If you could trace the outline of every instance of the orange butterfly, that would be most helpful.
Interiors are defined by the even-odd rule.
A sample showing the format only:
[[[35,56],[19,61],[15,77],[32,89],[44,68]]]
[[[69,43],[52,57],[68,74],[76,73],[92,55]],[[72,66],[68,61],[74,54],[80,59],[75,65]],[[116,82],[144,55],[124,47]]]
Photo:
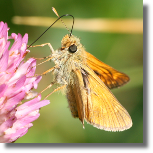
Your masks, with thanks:
[[[55,78],[59,78],[56,83],[62,84],[62,77],[66,80],[67,85],[66,86],[66,93],[69,104],[70,109],[73,117],[78,117],[81,121],[84,126],[84,119],[89,123],[98,128],[103,129],[109,131],[122,131],[131,127],[132,125],[132,121],[130,116],[123,106],[122,106],[108,88],[112,88],[120,86],[124,84],[129,81],[129,77],[127,75],[116,70],[100,61],[92,55],[85,51],[79,39],[72,35],[73,36],[66,35],[62,41],[62,50],[57,50],[57,56],[62,54],[63,60],[61,57],[57,63],[60,68],[55,74]],[[52,55],[55,56],[55,54]],[[55,62],[56,65],[56,59]]]
[[[52,83],[45,89],[41,92],[51,87],[55,83],[61,85],[46,97],[46,98],[54,92],[64,88],[65,93],[67,97],[72,116],[76,118],[79,118],[84,127],[84,120],[96,127],[108,131],[122,131],[128,129],[132,126],[132,121],[130,116],[126,110],[118,101],[109,89],[121,86],[129,81],[129,77],[127,75],[116,70],[102,62],[92,55],[90,53],[86,52],[84,48],[80,42],[80,39],[74,36],[70,32],[70,35],[65,35],[61,42],[61,48],[54,51],[53,47],[48,42],[47,44],[50,48],[52,52],[51,56],[49,56],[47,61],[51,59],[54,61],[55,65],[54,67],[50,69],[43,73],[44,74],[52,71],[54,75],[54,79]],[[58,14],[53,7],[53,10],[58,17]],[[44,44],[40,46],[47,45]],[[57,18],[60,19],[61,17]]]

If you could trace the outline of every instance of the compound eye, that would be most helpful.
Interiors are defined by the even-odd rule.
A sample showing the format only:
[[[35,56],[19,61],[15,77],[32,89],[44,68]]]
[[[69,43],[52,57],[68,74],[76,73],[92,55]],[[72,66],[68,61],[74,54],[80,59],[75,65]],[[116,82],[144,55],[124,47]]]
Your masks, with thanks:
[[[77,46],[74,44],[70,46],[68,50],[70,51],[68,52],[75,53],[77,50]]]

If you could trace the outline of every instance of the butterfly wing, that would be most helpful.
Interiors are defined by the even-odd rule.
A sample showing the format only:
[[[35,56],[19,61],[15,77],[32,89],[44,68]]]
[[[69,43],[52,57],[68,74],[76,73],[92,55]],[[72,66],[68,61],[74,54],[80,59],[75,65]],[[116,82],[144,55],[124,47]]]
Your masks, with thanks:
[[[79,117],[82,122],[82,124],[84,119],[89,123],[98,128],[101,129],[108,131],[122,131],[127,129],[131,127],[132,125],[132,121],[130,116],[126,110],[118,101],[107,87],[91,69],[84,65],[81,70],[77,69],[73,72],[74,74],[73,76],[76,81],[73,85],[74,92],[74,96],[76,99],[76,101]]]
[[[102,62],[92,55],[90,53],[86,52],[85,51],[86,55],[87,65],[92,69],[105,84],[108,88],[112,89],[113,88],[118,87],[123,85],[129,81],[129,77],[127,75],[116,70],[106,64]]]
[[[87,96],[86,91],[84,87],[84,84],[81,72],[79,69],[74,70],[76,71],[72,71],[71,77],[72,75],[74,82],[67,85],[67,89],[66,93],[69,105],[69,107],[71,111],[71,113],[74,118],[78,117],[82,123],[84,127],[84,108],[83,104],[87,102]]]

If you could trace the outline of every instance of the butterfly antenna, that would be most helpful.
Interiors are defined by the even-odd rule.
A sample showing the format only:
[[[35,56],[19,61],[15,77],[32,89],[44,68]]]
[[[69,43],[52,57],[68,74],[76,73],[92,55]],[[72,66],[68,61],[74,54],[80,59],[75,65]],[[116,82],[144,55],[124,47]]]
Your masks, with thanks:
[[[64,20],[60,19],[63,24],[69,32],[71,37],[72,33],[74,22],[74,16],[73,18],[73,23],[72,27],[71,32],[69,30],[66,25],[63,21]],[[54,7],[52,7],[52,11],[59,17],[59,15]]]
[[[70,37],[71,36],[74,23],[74,17],[70,14],[66,14],[64,15],[63,15],[59,17],[58,18],[58,19],[53,22],[40,36],[31,44],[26,48],[28,49],[30,47],[39,39],[53,26],[58,20],[65,16],[71,16],[73,19],[73,23],[72,28],[70,33]]]
[[[52,10],[59,18],[59,16],[55,8],[53,7],[52,6]],[[65,24],[62,19],[60,19],[63,24],[65,27],[69,32],[70,34],[70,32],[66,25]]]

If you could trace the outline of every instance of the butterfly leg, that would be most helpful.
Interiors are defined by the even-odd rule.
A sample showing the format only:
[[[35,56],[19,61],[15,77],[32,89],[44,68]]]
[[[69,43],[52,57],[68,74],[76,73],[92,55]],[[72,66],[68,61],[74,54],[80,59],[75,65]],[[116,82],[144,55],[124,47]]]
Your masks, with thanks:
[[[64,85],[59,87],[55,89],[49,94],[43,99],[46,99],[52,94],[55,92],[65,88],[67,85],[67,84]],[[50,84],[47,88],[47,89],[51,87],[52,85],[50,87]]]
[[[36,65],[37,66],[38,66],[46,62],[51,60],[53,57],[50,56],[50,58],[47,57],[48,59]],[[45,59],[43,58],[42,58],[40,59]]]
[[[55,52],[51,44],[50,43],[46,43],[44,44],[32,46],[29,47],[40,47],[38,46],[42,47],[48,45],[51,51],[51,53],[54,53]],[[47,58],[51,57],[49,56],[45,57],[44,56],[44,59]],[[42,59],[43,59],[43,58],[39,58]]]
[[[48,59],[42,62],[37,65],[36,66],[40,65],[52,59],[53,57],[51,55],[41,58],[34,58],[34,59],[39,60]],[[46,43],[44,44],[32,46],[28,46],[31,47],[40,47],[38,46],[42,47],[46,45],[48,45],[52,53],[54,53],[54,50],[51,44],[50,43]]]
[[[53,84],[55,84],[55,82],[51,82],[51,84],[50,84],[44,89],[39,93],[42,93],[48,89],[52,87]]]
[[[34,76],[38,76],[41,75],[41,76],[53,71],[57,66],[55,66],[51,68],[41,74],[37,74]]]
[[[66,83],[65,84],[59,87],[58,87],[51,92],[51,93],[47,95],[44,99],[46,99],[52,94],[55,92],[65,88],[67,85],[66,81],[64,79],[62,80]],[[41,93],[48,89],[49,88],[51,88],[54,83],[55,85],[56,81],[52,81],[54,82],[50,82],[52,83],[48,86],[42,91],[41,92]]]

